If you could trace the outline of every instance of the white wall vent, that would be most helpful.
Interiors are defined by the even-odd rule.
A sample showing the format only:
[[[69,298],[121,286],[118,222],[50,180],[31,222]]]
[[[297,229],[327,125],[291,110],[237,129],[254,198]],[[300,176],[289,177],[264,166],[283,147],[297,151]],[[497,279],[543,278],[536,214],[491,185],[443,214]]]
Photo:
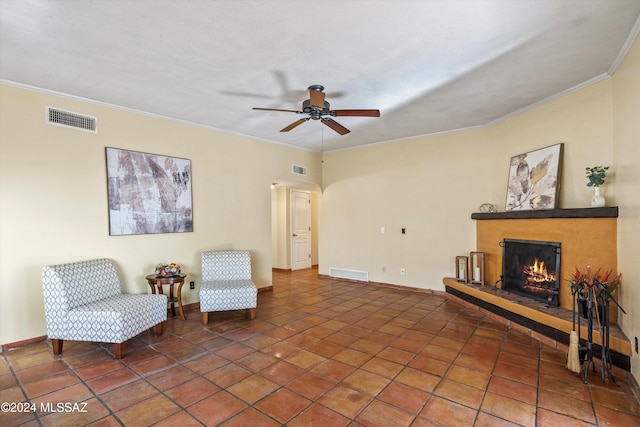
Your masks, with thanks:
[[[306,167],[301,166],[297,165],[293,164],[295,165],[292,165],[292,173],[295,174],[306,176],[307,175],[307,171]]]
[[[362,271],[346,269],[336,268],[330,267],[330,276],[332,277],[362,281],[369,281],[368,276],[368,271]]]
[[[46,106],[46,123],[65,127],[77,129],[94,133],[97,133],[97,118],[89,116],[52,107]]]

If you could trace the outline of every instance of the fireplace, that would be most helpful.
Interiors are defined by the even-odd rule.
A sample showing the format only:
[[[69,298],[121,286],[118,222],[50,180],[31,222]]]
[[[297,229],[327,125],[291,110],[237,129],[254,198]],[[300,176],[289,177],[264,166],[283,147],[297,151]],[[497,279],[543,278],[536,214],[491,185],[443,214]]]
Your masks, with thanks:
[[[560,260],[561,244],[557,242],[509,239],[505,238],[501,244],[503,248],[502,267],[502,288],[507,291],[531,298],[538,301],[544,302],[549,306],[556,307],[560,305],[559,296]]]

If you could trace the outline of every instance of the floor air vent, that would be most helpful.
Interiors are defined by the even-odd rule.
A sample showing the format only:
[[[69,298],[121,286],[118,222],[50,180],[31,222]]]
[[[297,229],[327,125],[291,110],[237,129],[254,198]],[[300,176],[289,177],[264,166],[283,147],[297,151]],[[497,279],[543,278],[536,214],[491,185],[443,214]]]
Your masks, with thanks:
[[[292,164],[292,173],[295,174],[306,176],[307,174],[307,172],[306,167],[300,166],[294,164],[293,166]]]
[[[47,107],[46,112],[46,122],[49,124],[67,127],[95,133],[97,133],[97,118],[51,107]]]
[[[334,268],[330,268],[330,276],[333,277],[347,279],[362,281],[368,281],[368,271],[362,271],[346,269]]]

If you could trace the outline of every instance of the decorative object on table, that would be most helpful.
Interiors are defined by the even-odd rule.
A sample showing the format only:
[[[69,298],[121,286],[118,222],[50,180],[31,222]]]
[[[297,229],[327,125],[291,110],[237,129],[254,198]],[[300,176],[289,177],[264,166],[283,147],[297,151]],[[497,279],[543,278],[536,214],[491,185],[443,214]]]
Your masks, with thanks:
[[[600,193],[600,186],[604,184],[606,176],[609,166],[595,166],[593,167],[586,167],[586,176],[589,181],[587,185],[589,187],[594,187],[594,195],[591,200],[591,207],[605,207],[605,198]]]
[[[181,271],[181,268],[179,264],[175,263],[166,264],[160,263],[155,267],[155,272],[157,276],[168,277],[180,275]]]
[[[191,169],[190,160],[106,147],[110,235],[125,235],[188,232],[193,232]]]
[[[470,256],[469,258],[470,262],[470,266],[471,284],[477,284],[484,285],[485,269],[485,252],[470,252]]]
[[[527,210],[556,209],[558,205],[559,182],[561,174],[561,165],[563,153],[563,143],[511,157],[507,192],[506,205],[506,211]]]
[[[483,203],[479,208],[479,212],[484,213],[497,213],[498,209],[497,205],[492,204],[488,203]]]
[[[469,258],[466,256],[456,256],[456,262],[455,260],[456,268],[456,281],[463,283],[469,283]]]

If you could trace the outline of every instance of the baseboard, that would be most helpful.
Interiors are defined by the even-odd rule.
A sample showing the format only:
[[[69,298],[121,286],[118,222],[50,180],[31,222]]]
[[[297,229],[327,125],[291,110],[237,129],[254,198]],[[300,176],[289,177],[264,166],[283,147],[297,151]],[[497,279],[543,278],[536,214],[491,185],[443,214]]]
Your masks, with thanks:
[[[637,381],[635,376],[634,376],[630,373],[628,377],[628,380],[632,390],[635,396],[636,400],[640,401],[640,387]]]
[[[444,296],[444,291],[441,291],[430,289],[413,287],[404,285],[400,285],[392,284],[381,282],[367,282],[370,284],[376,286],[387,288],[402,290],[413,292],[422,293],[430,295]]]
[[[294,271],[290,268],[280,268],[272,267],[272,271],[277,272],[291,272]],[[318,268],[318,264],[312,264],[311,269],[316,269]]]
[[[47,340],[47,336],[45,335],[15,342],[5,344],[0,347],[0,353],[4,353],[15,348],[18,348],[42,342]]]
[[[381,287],[408,291],[412,292],[425,293],[425,294],[442,296],[446,295],[444,291],[432,290],[433,289],[420,288],[403,285],[392,284],[383,282],[377,282],[371,281],[365,282],[357,280],[350,279],[338,278],[328,275],[324,274],[318,274],[318,278],[347,282],[364,284]]]

